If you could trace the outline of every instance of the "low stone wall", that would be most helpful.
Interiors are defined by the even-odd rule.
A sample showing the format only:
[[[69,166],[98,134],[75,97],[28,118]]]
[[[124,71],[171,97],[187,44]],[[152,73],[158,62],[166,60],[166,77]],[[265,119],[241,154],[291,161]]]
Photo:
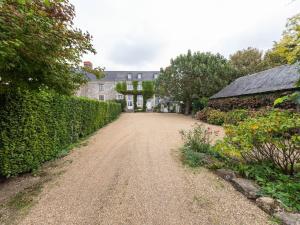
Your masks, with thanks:
[[[278,199],[274,199],[270,197],[264,196],[260,196],[260,188],[254,181],[238,177],[237,176],[234,171],[226,169],[219,169],[215,171],[215,174],[229,182],[230,182],[235,189],[240,192],[246,197],[256,203],[258,207],[259,207],[264,211],[277,219],[284,225],[300,225],[300,213],[293,213],[285,211],[282,203]]]

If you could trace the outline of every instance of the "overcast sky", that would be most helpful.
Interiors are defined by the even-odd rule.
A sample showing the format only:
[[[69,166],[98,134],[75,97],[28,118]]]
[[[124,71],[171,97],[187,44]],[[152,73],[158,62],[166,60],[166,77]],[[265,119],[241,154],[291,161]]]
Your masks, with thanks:
[[[202,0],[70,0],[75,6],[76,14],[75,25],[85,31],[89,31],[93,36],[93,43],[98,53],[97,55],[85,55],[83,59],[92,61],[95,66],[103,66],[108,70],[157,70],[168,65],[171,59],[182,53],[186,53],[188,49],[195,51],[209,51],[222,54],[226,57],[238,50],[250,46],[265,50],[270,48],[275,40],[279,40],[287,19],[300,11],[300,0]]]

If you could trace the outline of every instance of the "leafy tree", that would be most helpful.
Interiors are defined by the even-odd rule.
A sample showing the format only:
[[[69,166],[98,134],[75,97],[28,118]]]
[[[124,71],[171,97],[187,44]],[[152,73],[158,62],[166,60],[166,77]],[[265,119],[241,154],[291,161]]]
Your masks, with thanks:
[[[263,52],[255,48],[249,47],[246,49],[240,50],[230,56],[230,63],[238,72],[240,76],[251,74],[265,70],[268,67],[266,63],[264,63],[263,54]]]
[[[185,114],[189,114],[193,98],[208,97],[215,93],[221,89],[236,77],[236,72],[224,57],[219,54],[205,53],[197,52],[193,53],[189,50],[187,54],[180,55],[174,59],[171,60],[171,65],[164,69],[161,69],[161,73],[156,82],[156,92],[162,96],[168,96],[178,101],[183,101],[185,104]]]
[[[286,28],[283,33],[282,37],[280,41],[275,43],[273,47],[271,55],[273,55],[273,57],[278,57],[282,58],[285,63],[293,64],[295,62],[300,60],[300,13],[289,19],[286,25]]]
[[[284,31],[281,39],[279,42],[275,43],[271,54],[274,56],[279,57],[283,59],[285,63],[287,63],[291,64],[296,62],[300,60],[300,13],[289,19],[288,20],[285,31]],[[300,92],[298,91],[290,95],[286,96],[285,96],[276,100],[274,104],[275,105],[279,104],[285,101],[294,101],[298,106],[297,108],[299,112],[300,110]],[[300,87],[300,80],[299,80],[295,86]]]
[[[72,20],[75,16],[74,6],[67,0],[2,0],[0,4],[0,91],[3,92],[21,87],[23,88],[36,89],[42,88],[51,89],[63,94],[70,94],[84,82],[84,77],[77,72],[82,54],[89,52],[96,53],[91,43],[91,34],[83,32],[79,29],[74,28]]]

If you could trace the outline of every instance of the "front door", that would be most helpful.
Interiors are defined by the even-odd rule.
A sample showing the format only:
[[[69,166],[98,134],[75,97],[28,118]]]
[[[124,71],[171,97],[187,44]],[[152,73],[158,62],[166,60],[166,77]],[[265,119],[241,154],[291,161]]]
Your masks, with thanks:
[[[133,110],[133,95],[127,95],[127,109],[129,110]]]

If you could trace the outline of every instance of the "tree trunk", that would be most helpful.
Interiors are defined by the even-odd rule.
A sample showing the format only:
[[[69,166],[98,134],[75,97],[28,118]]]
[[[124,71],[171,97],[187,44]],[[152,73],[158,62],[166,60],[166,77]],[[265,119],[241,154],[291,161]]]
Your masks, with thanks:
[[[189,101],[186,101],[185,106],[185,115],[189,115],[190,113],[190,105],[191,105]]]

